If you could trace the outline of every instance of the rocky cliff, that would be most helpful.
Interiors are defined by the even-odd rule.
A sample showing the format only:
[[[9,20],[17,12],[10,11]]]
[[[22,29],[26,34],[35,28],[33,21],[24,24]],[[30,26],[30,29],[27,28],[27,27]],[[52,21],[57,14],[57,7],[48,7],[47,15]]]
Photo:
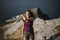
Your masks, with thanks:
[[[35,40],[60,40],[60,18],[48,20],[45,19],[49,19],[48,15],[44,14],[40,14],[42,15],[41,17],[39,13],[40,13],[40,12],[39,8],[35,8],[30,11],[33,11],[35,19],[33,23],[34,32]],[[0,32],[1,32],[3,33],[0,33],[1,37],[2,35],[3,37],[4,38],[0,37],[1,40],[3,39],[8,40],[23,40],[23,29],[24,25],[23,27],[23,21],[21,20],[21,16],[19,16],[23,14],[21,14],[17,16],[12,18],[12,19],[7,20],[6,23],[2,24],[0,27],[1,27],[1,31]],[[42,12],[41,11],[41,13],[42,13]],[[2,31],[3,29],[3,32]]]

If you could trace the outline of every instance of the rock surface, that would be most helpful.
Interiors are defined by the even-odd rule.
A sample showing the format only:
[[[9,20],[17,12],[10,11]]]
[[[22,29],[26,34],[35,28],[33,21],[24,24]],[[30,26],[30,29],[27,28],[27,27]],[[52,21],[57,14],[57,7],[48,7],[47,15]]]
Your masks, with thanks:
[[[34,24],[33,24],[35,35],[35,39],[38,40],[44,40],[43,36],[44,38],[46,35],[46,39],[48,39],[53,35],[60,32],[60,18],[51,20],[47,20],[45,21],[39,18],[38,18],[34,20]]]

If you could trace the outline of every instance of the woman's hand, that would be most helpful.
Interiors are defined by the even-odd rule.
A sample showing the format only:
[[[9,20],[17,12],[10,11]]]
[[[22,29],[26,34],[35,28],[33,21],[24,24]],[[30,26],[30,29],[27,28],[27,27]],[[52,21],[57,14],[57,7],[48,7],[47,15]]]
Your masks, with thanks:
[[[26,16],[25,18],[22,14],[21,16],[23,20],[26,20]]]
[[[29,21],[35,20],[33,18],[33,17],[31,17],[26,19]]]

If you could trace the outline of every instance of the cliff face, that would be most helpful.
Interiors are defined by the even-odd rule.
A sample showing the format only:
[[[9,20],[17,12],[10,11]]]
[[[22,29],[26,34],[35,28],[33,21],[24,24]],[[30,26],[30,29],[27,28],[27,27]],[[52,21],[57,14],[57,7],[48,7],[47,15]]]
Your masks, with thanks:
[[[60,18],[57,18],[57,19],[52,19],[52,20],[44,20],[44,17],[42,17],[40,18],[40,16],[38,15],[38,8],[35,8],[31,10],[33,11],[35,18],[34,22],[33,22],[33,28],[34,28],[34,36],[35,36],[35,40],[45,40],[45,39],[48,39],[48,40],[59,40],[60,39]],[[4,39],[6,39],[6,40],[23,40],[23,27],[25,26],[23,25],[24,24],[23,21],[21,19],[20,15],[16,16],[16,18],[13,17],[12,19],[7,20],[7,22],[2,26],[1,27],[3,27],[4,33],[3,33]],[[46,15],[45,18],[47,18],[48,19],[48,16]],[[43,18],[43,19],[40,19]]]

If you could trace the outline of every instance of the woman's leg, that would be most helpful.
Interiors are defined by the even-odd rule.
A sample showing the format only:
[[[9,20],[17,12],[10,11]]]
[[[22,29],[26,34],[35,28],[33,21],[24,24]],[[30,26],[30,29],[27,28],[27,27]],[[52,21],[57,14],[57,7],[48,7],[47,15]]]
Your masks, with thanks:
[[[24,36],[24,40],[29,40],[29,38],[30,34],[27,32],[25,32]]]
[[[34,34],[31,34],[30,36],[31,40],[34,40]]]

